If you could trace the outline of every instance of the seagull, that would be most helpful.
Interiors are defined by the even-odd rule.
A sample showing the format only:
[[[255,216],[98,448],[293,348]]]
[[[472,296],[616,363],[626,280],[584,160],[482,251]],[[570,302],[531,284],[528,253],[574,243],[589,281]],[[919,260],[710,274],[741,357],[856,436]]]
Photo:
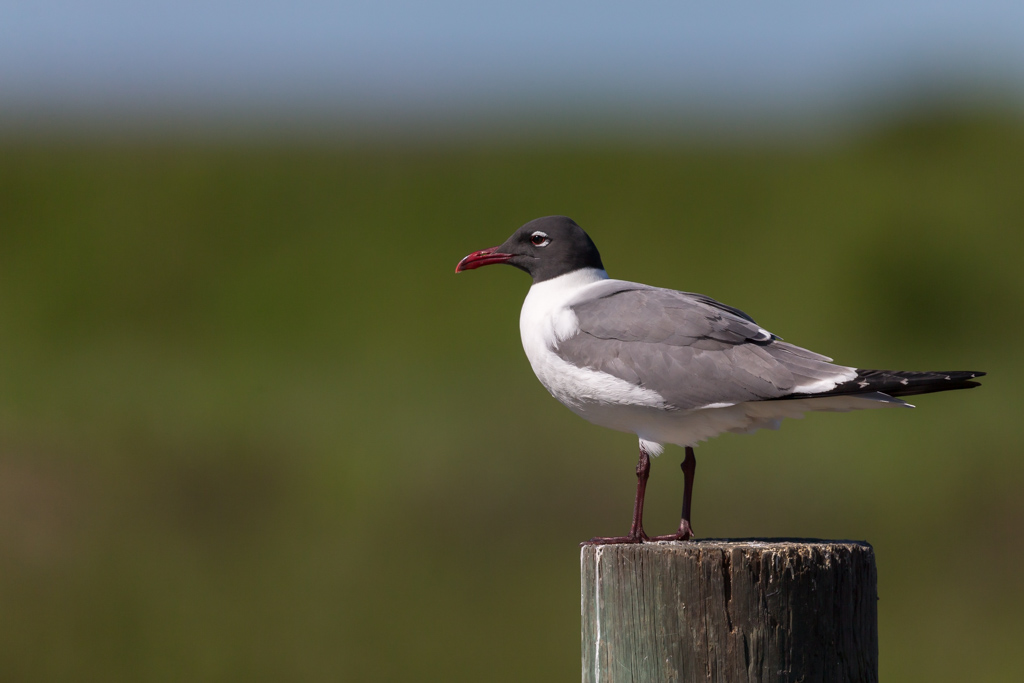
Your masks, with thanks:
[[[637,435],[640,444],[632,524],[626,536],[592,538],[590,544],[686,541],[692,537],[691,504],[696,462],[694,446],[723,432],[748,433],[764,428],[777,429],[784,418],[799,418],[809,411],[844,411],[889,407],[913,407],[898,397],[979,386],[974,380],[986,373],[973,371],[925,372],[862,369],[834,364],[832,359],[788,343],[757,324],[749,315],[710,297],[609,278],[595,244],[579,225],[566,216],[548,216],[525,223],[500,246],[473,252],[457,263],[456,273],[494,264],[509,264],[528,273],[533,281],[520,313],[521,342],[535,375],[548,392],[573,412],[594,424]],[[643,529],[644,496],[652,457],[661,454],[666,443],[685,447],[682,517],[677,532],[650,538]]]

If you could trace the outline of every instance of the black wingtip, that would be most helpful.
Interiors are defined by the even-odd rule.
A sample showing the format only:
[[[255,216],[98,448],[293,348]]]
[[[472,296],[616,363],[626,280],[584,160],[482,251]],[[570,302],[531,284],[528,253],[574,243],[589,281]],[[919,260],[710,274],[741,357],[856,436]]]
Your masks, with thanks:
[[[973,380],[985,376],[986,372],[976,371],[951,371],[929,372],[858,369],[856,378],[840,385],[831,391],[814,394],[791,394],[781,398],[787,399],[858,395],[880,393],[893,397],[900,397],[978,387],[981,383]]]

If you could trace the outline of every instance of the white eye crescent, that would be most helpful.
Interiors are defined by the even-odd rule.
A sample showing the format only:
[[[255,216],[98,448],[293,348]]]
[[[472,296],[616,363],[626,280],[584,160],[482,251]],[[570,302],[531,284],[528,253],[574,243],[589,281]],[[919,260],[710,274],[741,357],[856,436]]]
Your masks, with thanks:
[[[532,234],[530,239],[532,244],[537,247],[544,247],[548,245],[551,241],[547,234],[541,231],[537,231]]]

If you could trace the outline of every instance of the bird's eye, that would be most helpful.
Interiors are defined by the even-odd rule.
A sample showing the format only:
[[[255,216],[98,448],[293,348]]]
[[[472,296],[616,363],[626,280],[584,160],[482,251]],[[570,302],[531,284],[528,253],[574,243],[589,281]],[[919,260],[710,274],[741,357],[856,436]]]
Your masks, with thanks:
[[[543,247],[548,245],[551,241],[545,232],[537,231],[532,234],[530,239],[532,244],[537,247]]]

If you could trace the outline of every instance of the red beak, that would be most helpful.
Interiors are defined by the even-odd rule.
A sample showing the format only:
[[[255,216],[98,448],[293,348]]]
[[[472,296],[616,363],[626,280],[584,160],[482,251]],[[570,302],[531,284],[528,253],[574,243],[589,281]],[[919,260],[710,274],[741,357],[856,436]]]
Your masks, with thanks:
[[[457,273],[477,268],[488,265],[504,263],[513,258],[512,254],[501,253],[496,251],[498,247],[490,248],[474,252],[463,258],[457,265],[455,271]]]

